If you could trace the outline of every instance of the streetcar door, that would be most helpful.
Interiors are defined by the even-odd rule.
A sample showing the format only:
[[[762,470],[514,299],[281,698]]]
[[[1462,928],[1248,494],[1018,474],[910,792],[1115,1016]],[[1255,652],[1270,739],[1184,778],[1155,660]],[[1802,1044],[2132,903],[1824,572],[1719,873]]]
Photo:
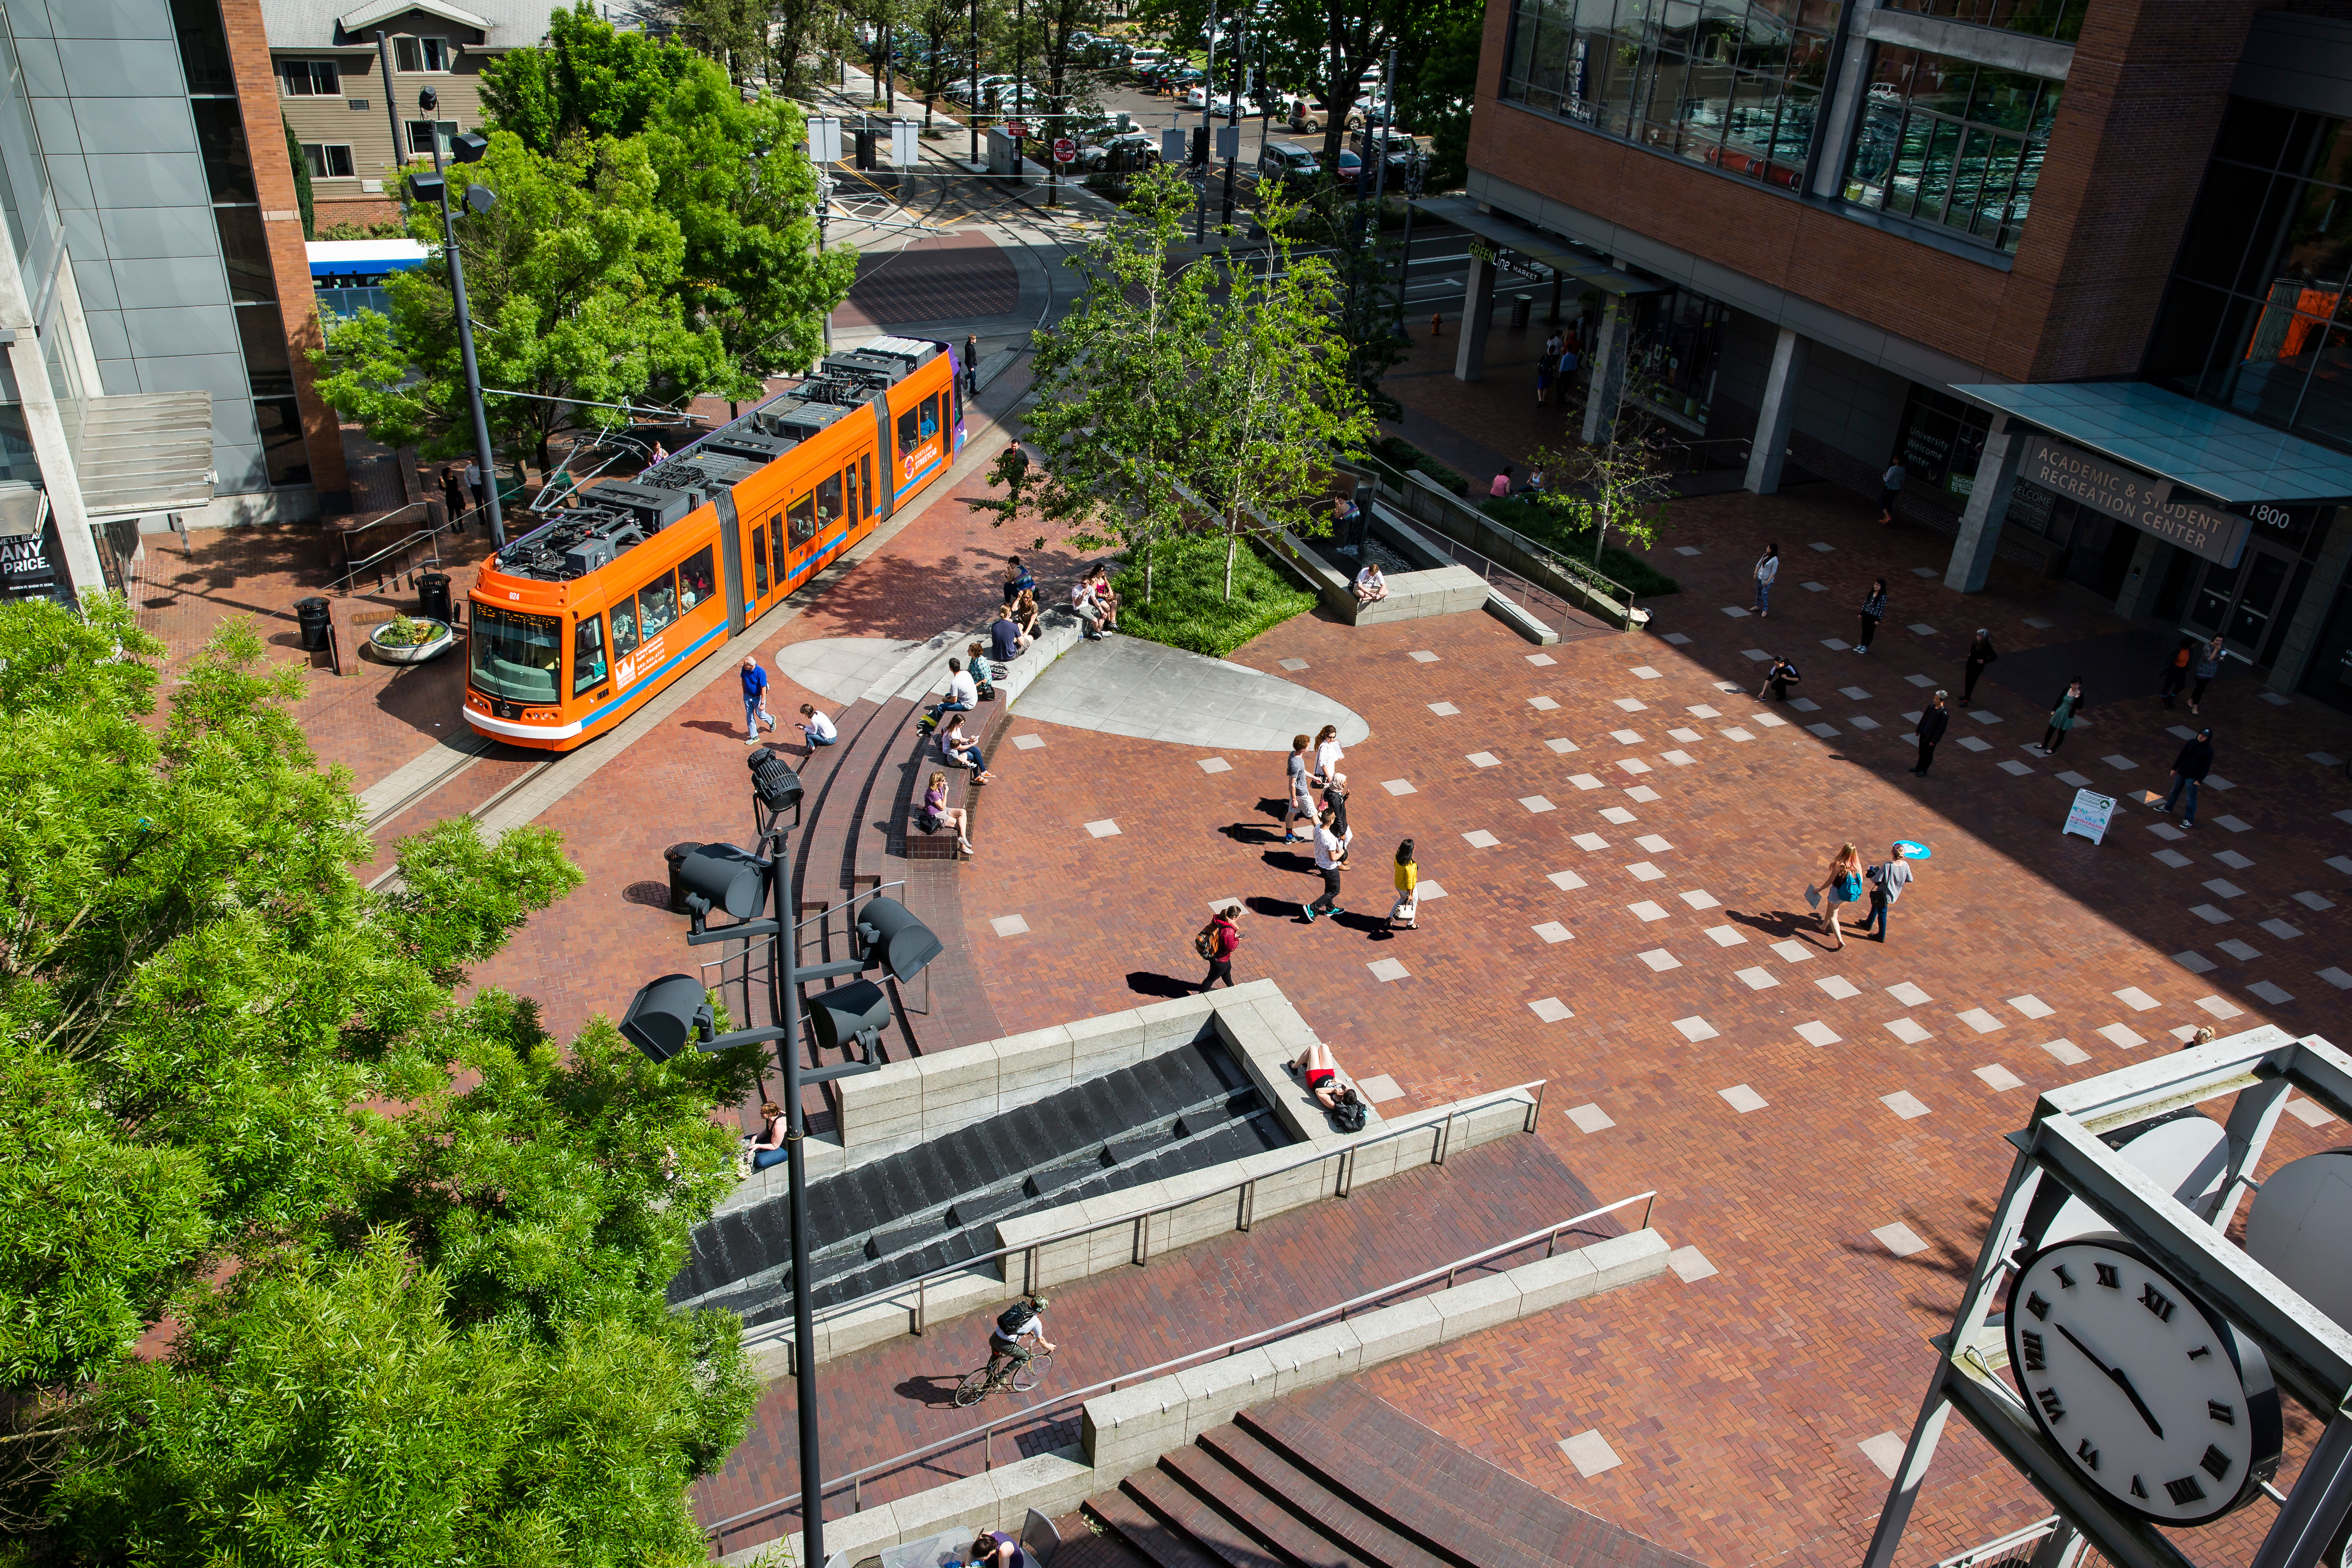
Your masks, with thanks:
[[[767,531],[755,518],[745,525],[749,538],[754,600],[764,599],[770,594],[770,575]]]
[[[740,525],[731,492],[723,492],[716,498],[719,539],[724,563],[728,628],[730,637],[740,635],[746,628],[757,596],[747,591],[748,581],[741,552]]]

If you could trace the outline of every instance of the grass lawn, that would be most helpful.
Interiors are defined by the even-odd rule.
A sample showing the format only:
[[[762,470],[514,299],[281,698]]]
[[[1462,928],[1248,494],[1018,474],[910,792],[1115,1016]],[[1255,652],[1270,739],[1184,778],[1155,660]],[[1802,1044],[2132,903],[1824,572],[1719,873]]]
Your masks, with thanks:
[[[1153,594],[1147,604],[1141,561],[1131,557],[1116,571],[1114,585],[1120,597],[1119,632],[1220,658],[1267,629],[1317,605],[1317,596],[1297,587],[1244,542],[1234,561],[1232,599],[1222,597],[1225,544],[1220,537],[1163,541],[1152,546]]]
[[[1592,531],[1589,530],[1571,531],[1558,524],[1550,509],[1514,498],[1488,498],[1481,507],[1496,521],[1584,564],[1596,566],[1603,574],[1631,590],[1637,597],[1649,598],[1677,593],[1678,581],[1652,565],[1643,554],[1605,543],[1598,562],[1594,562]]]

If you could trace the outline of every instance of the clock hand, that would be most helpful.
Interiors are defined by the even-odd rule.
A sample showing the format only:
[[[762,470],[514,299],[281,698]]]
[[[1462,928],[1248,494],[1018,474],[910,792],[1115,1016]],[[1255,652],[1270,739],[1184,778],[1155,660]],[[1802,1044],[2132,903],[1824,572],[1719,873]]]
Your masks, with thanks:
[[[2062,1324],[2057,1324],[2057,1331],[2097,1368],[2122,1390],[2155,1436],[2161,1439],[2163,1436],[2162,1428],[2126,1373],[2119,1369],[2107,1364],[2080,1339]]]

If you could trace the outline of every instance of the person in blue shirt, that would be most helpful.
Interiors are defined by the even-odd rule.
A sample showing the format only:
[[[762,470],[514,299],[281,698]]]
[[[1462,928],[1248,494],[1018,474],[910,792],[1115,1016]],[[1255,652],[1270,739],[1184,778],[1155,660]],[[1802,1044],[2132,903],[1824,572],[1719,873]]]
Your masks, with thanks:
[[[772,729],[774,721],[767,714],[765,701],[769,679],[755,656],[746,656],[740,674],[744,700],[747,744],[757,744],[760,737],[760,725],[764,720]]]

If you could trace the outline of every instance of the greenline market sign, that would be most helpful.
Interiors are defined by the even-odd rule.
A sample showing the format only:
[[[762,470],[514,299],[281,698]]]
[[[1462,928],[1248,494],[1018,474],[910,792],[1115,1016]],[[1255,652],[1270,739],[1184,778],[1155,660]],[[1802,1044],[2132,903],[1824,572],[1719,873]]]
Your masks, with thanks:
[[[2125,521],[2158,538],[2225,567],[2236,566],[2251,527],[2251,519],[2192,501],[2162,495],[2162,481],[2109,463],[2072,446],[2037,436],[2031,437],[2022,458],[2021,475],[2046,489]]]

